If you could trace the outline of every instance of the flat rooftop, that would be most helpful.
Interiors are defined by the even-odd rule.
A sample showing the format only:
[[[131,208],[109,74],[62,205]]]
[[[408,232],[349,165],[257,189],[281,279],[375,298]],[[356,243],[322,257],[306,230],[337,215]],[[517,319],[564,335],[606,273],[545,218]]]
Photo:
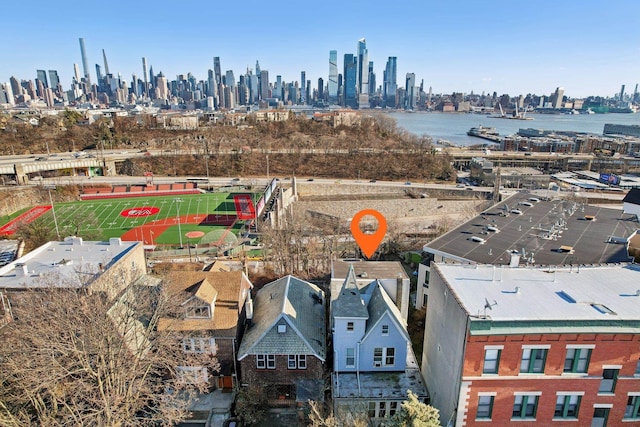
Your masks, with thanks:
[[[409,348],[407,354],[407,359],[406,370],[399,372],[373,372],[347,373],[333,373],[332,378],[332,391],[334,399],[351,399],[366,398],[381,399],[386,398],[395,400],[400,399],[404,400],[408,389],[417,395],[424,398],[428,395],[427,390],[423,382],[421,374],[409,342]]]
[[[487,264],[509,264],[512,252],[520,255],[519,264],[542,265],[560,265],[628,262],[627,250],[623,241],[632,236],[640,227],[634,216],[623,213],[621,209],[614,209],[587,205],[578,201],[562,200],[547,201],[527,193],[516,193],[511,197],[422,247],[424,251],[467,262]]]
[[[468,315],[479,320],[490,319],[492,323],[503,321],[553,321],[557,322],[580,321],[595,325],[597,321],[623,321],[638,329],[640,318],[640,264],[623,264],[599,266],[578,266],[555,268],[518,267],[514,268],[485,265],[474,265],[434,263],[438,272]]]
[[[99,271],[108,269],[112,264],[141,242],[122,241],[118,238],[113,238],[106,242],[100,241],[92,241],[88,242],[76,237],[68,237],[63,241],[51,241],[30,252],[24,256],[0,268],[0,289],[32,289],[50,287],[79,288],[90,282]]]
[[[350,264],[353,266],[357,279],[368,280],[368,283],[377,279],[394,279],[398,277],[405,279],[410,279],[399,261],[378,261],[352,260],[342,259],[333,262],[332,279],[340,279],[343,281],[347,276]]]

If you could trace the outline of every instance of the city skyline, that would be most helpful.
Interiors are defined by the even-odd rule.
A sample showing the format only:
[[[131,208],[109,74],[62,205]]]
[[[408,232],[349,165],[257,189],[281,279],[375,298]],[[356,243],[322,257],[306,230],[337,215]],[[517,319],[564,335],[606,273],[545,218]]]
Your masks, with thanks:
[[[434,93],[475,92],[548,95],[558,86],[564,87],[566,96],[579,98],[591,95],[612,96],[620,91],[621,84],[631,90],[640,79],[640,44],[631,25],[624,25],[622,19],[640,13],[640,2],[616,1],[605,4],[573,1],[551,3],[545,0],[534,3],[482,2],[460,1],[453,4],[424,4],[420,2],[406,1],[389,10],[374,12],[369,4],[359,1],[341,3],[330,1],[317,11],[300,9],[299,3],[287,1],[265,10],[263,3],[248,1],[240,11],[223,4],[213,6],[205,2],[192,2],[181,8],[185,15],[154,9],[141,4],[120,14],[88,4],[85,18],[69,24],[68,12],[63,5],[53,10],[38,0],[27,15],[16,3],[5,5],[5,14],[12,17],[0,31],[7,43],[0,73],[0,82],[8,82],[11,76],[21,79],[36,79],[38,70],[57,70],[62,87],[70,87],[75,63],[84,70],[78,39],[84,39],[91,82],[96,80],[95,64],[103,64],[103,48],[108,57],[112,73],[130,82],[132,74],[142,76],[141,58],[145,57],[155,73],[161,72],[171,80],[177,75],[191,73],[199,80],[207,80],[207,70],[213,69],[213,57],[220,57],[222,71],[231,70],[238,76],[255,67],[256,60],[273,80],[280,74],[283,82],[299,81],[302,70],[315,89],[319,78],[329,82],[329,51],[337,50],[338,70],[342,73],[344,54],[358,56],[357,41],[365,38],[369,62],[373,60],[378,88],[383,82],[383,73],[388,57],[396,57],[398,86],[402,87],[407,73],[414,73],[416,86],[423,80],[425,89],[432,87]],[[237,16],[237,19],[219,19],[225,16]],[[327,10],[336,10],[328,19]],[[199,15],[208,18],[194,21]]]

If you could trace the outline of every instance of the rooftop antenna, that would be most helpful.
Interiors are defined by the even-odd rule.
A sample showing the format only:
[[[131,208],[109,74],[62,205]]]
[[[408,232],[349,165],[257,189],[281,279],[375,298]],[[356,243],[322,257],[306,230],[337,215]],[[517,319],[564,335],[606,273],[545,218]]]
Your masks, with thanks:
[[[487,309],[492,311],[492,307],[496,305],[497,305],[497,301],[495,299],[493,303],[490,303],[486,297],[485,296],[484,314],[485,318],[487,315]]]

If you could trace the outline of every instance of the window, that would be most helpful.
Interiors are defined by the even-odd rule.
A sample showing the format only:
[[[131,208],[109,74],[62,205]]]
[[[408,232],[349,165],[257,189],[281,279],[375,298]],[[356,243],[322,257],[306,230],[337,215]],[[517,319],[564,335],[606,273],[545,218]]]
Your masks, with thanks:
[[[624,416],[625,419],[640,419],[640,395],[629,395],[628,397],[627,404]]]
[[[494,400],[494,395],[483,395],[478,397],[478,406],[477,410],[476,419],[492,419],[492,411]]]
[[[486,348],[485,352],[483,368],[482,374],[497,374],[498,372],[499,362],[501,353],[501,349],[496,349]]]
[[[347,331],[349,332],[353,332],[354,330],[354,322],[347,322]]]
[[[617,380],[619,369],[603,369],[603,378],[601,381],[598,391],[598,393],[612,393],[615,391],[615,387]]]
[[[395,363],[395,348],[386,348],[385,363],[385,365],[394,365]]]
[[[522,358],[520,370],[521,373],[544,373],[545,364],[547,352],[548,350],[545,348],[524,348]]]
[[[355,367],[355,349],[353,348],[347,348],[346,351],[346,367]]]
[[[537,410],[539,395],[515,395],[513,410],[512,414],[512,418],[534,418],[535,420]]]
[[[577,419],[581,396],[576,394],[572,395],[558,395],[557,397],[554,415],[554,418],[564,418]]]
[[[216,346],[214,338],[192,337],[185,337],[182,341],[182,347],[184,353],[207,353],[216,354]]]
[[[392,347],[388,348],[374,348],[374,367],[389,366],[393,366],[395,363],[395,348]]]
[[[275,369],[275,355],[256,354],[256,368],[259,369]]]
[[[378,367],[382,365],[382,357],[383,349],[381,348],[375,348],[374,351],[374,366],[378,366]]]
[[[288,369],[306,369],[306,355],[288,355]]]
[[[395,415],[397,411],[398,406],[398,402],[396,401],[392,401],[390,402],[389,403],[389,415],[390,417]]]
[[[382,335],[388,335],[389,333],[389,325],[385,325],[387,324],[383,325],[382,326]]]
[[[186,318],[208,319],[211,318],[210,313],[210,306],[193,306],[187,308],[185,314]]]
[[[564,366],[564,373],[587,373],[592,350],[589,348],[568,348],[567,351]]]
[[[370,401],[368,404],[368,414],[369,418],[387,418],[393,416],[397,412],[398,408],[398,401]]]
[[[205,382],[205,384],[208,380],[207,368],[201,367],[197,367],[179,366],[176,370],[177,375],[180,381],[189,384],[197,384]]]
[[[602,427],[606,426],[609,414],[610,408],[606,407],[595,407],[591,427]]]

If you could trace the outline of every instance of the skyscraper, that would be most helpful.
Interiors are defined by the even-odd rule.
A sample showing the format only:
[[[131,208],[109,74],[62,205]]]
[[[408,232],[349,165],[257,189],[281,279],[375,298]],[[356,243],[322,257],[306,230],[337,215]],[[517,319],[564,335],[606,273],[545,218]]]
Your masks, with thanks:
[[[384,85],[383,89],[384,95],[384,99],[386,106],[396,108],[397,77],[397,57],[388,57],[388,59],[385,70],[384,75]]]
[[[344,97],[344,105],[353,108],[358,108],[357,91],[357,58],[352,54],[344,54],[344,71],[343,75]]]
[[[37,70],[37,78],[42,84],[44,88],[45,88],[49,87],[47,78],[47,74],[45,70]]]
[[[104,49],[102,49],[103,59],[104,65],[105,75],[109,75],[110,73],[107,60],[106,54]]]
[[[266,100],[269,96],[269,79],[268,70],[261,70],[260,73],[260,95],[262,100]]]
[[[562,105],[564,94],[564,88],[560,87],[557,87],[555,92],[552,96],[552,106],[554,109],[558,109],[562,107]]]
[[[376,76],[374,70],[374,65],[373,61],[369,61],[368,66],[368,71],[369,91],[369,95],[372,95],[376,93]]]
[[[358,108],[369,108],[368,70],[368,51],[366,47],[366,40],[363,38],[358,41],[357,48],[357,78],[358,100]]]
[[[318,80],[317,99],[321,101],[324,100],[325,96],[324,89],[324,81],[322,78],[318,78]]]
[[[88,64],[85,48],[84,40],[83,38],[79,38],[83,68],[84,75],[85,81],[88,87],[90,87],[91,83]]]
[[[301,71],[301,75],[300,96],[300,104],[305,105],[306,103],[306,73],[305,71]]]
[[[54,91],[57,90],[58,86],[60,82],[57,70],[48,70],[50,86]]]
[[[329,53],[329,70],[328,89],[328,93],[329,103],[337,104],[338,98],[338,78],[337,55],[337,51],[332,49]]]
[[[147,98],[149,97],[148,88],[149,90],[147,68],[147,64],[146,57],[143,57],[142,60],[143,71],[144,91],[144,97]]]
[[[415,109],[416,102],[415,83],[415,73],[406,73],[405,97],[405,109],[411,110]]]

